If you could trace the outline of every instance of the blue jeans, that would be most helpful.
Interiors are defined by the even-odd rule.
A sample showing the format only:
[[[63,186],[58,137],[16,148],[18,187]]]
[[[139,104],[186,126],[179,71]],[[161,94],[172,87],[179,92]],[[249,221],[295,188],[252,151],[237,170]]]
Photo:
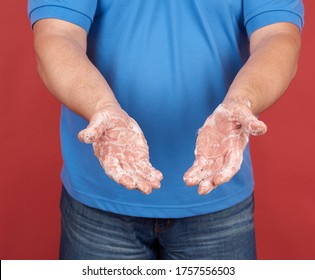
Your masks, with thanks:
[[[118,259],[122,260],[161,259],[175,259],[179,260],[196,259],[256,259],[255,236],[253,218],[254,199],[252,195],[241,203],[227,209],[214,213],[192,217],[176,219],[164,219],[133,217],[111,213],[88,207],[71,198],[63,187],[61,201],[62,224],[60,250],[60,259]]]

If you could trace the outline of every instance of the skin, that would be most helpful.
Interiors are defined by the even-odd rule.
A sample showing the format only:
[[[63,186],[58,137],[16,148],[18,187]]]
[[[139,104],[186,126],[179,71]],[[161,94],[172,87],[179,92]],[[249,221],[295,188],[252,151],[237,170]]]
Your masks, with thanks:
[[[120,106],[107,82],[98,70],[91,62],[86,55],[86,46],[87,35],[85,30],[78,26],[58,19],[44,19],[37,22],[34,26],[34,42],[37,60],[37,66],[38,72],[46,86],[54,96],[58,100],[70,109],[90,122],[89,126],[79,134],[79,139],[86,143],[92,143],[95,153],[108,176],[128,189],[137,189],[147,194],[158,188],[163,177],[161,173],[152,166],[149,160],[149,150],[144,136],[139,126]],[[298,28],[294,25],[289,23],[278,23],[261,28],[252,34],[250,40],[251,56],[236,77],[222,103],[205,122],[204,126],[200,129],[195,148],[196,159],[192,166],[184,175],[184,180],[188,186],[199,185],[198,190],[199,194],[206,194],[219,185],[230,180],[240,168],[243,154],[249,135],[260,135],[266,132],[266,125],[254,116],[269,108],[286,90],[296,71],[300,45],[300,36]]]
[[[218,186],[230,180],[240,169],[243,158],[243,153],[248,142],[249,135],[263,135],[267,130],[266,125],[255,117],[248,106],[233,100],[229,100],[221,104],[207,119],[204,125],[200,130],[198,135],[195,152],[195,160],[192,167],[185,173],[184,178],[185,183],[189,186],[199,185],[198,190],[199,194],[207,194]]]
[[[118,183],[124,186],[128,189],[137,189],[148,195],[154,189],[160,188],[160,182],[163,177],[161,172],[152,167],[149,161],[149,153],[148,146],[142,131],[134,119],[128,116],[128,114],[116,106],[107,106],[105,110],[100,111],[93,116],[87,128],[79,133],[79,139],[83,142],[88,143],[92,143],[94,151],[107,175]]]
[[[192,166],[185,174],[183,178],[188,186],[199,185],[198,194],[207,194],[218,186],[230,180],[239,171],[243,158],[243,153],[250,135],[263,135],[267,130],[266,125],[254,117],[268,108],[278,99],[282,96],[296,73],[301,42],[299,30],[295,25],[288,23],[277,23],[257,30],[250,36],[250,46],[251,54],[249,59],[239,72],[232,84],[225,99],[207,120],[199,132],[196,144],[195,155],[195,160]]]

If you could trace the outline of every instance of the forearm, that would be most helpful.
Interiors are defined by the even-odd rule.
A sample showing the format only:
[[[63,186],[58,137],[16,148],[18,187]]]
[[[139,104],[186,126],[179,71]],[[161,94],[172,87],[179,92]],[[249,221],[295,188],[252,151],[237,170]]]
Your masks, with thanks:
[[[291,34],[287,32],[281,32],[268,36],[251,49],[251,56],[243,67],[239,72],[231,86],[225,99],[239,99],[250,103],[251,111],[256,115],[262,112],[272,105],[286,90],[289,84],[293,78],[296,72],[300,47],[300,38],[295,34]]]
[[[118,104],[111,89],[101,74],[91,62],[86,55],[85,51],[85,47],[78,42],[76,40],[60,34],[45,35],[35,37],[35,47],[37,58],[37,65],[38,71],[43,81],[52,94],[63,104],[89,121],[93,114],[104,107],[109,104]]]

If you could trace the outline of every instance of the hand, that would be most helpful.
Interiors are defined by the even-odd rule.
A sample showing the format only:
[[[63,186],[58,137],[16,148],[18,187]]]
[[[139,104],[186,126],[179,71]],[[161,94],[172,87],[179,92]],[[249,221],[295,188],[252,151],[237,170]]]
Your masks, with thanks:
[[[87,143],[92,143],[94,151],[107,175],[118,183],[124,186],[128,189],[137,189],[146,194],[151,193],[152,189],[158,189],[163,176],[161,172],[154,168],[149,161],[149,155],[148,146],[141,129],[134,119],[133,119],[117,105],[111,105],[96,113],[91,119],[90,123],[86,129],[82,130],[79,134],[80,141]]]
[[[189,186],[199,185],[198,194],[206,194],[218,186],[228,181],[239,171],[243,158],[243,153],[248,141],[250,134],[255,135],[262,135],[267,131],[267,127],[263,122],[258,120],[252,113],[250,109],[250,104],[239,100],[227,100],[220,104],[217,108],[207,119],[204,125],[199,131],[196,144],[195,155],[195,160],[191,168],[185,173],[184,178],[185,183]]]

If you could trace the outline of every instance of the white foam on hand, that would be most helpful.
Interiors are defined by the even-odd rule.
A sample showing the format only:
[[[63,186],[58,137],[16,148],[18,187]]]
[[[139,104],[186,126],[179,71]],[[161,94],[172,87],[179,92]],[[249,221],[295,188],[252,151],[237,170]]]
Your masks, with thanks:
[[[156,189],[160,188],[160,182],[163,178],[162,173],[151,165],[149,158],[149,149],[145,138],[142,131],[137,122],[118,106],[108,106],[94,115],[91,119],[90,123],[87,128],[81,131],[78,136],[80,141],[93,144],[94,153],[108,176],[114,180],[119,184],[125,186],[128,190],[137,189],[146,194],[152,193],[152,189]]]
[[[267,127],[263,122],[258,120],[253,114],[250,109],[250,104],[234,100],[227,100],[220,104],[217,108],[207,119],[198,134],[195,151],[195,161],[185,174],[183,178],[185,182],[188,186],[192,186],[199,185],[198,190],[198,194],[207,194],[218,186],[231,180],[234,175],[239,171],[243,158],[243,153],[246,147],[250,135],[262,135],[267,131]]]

